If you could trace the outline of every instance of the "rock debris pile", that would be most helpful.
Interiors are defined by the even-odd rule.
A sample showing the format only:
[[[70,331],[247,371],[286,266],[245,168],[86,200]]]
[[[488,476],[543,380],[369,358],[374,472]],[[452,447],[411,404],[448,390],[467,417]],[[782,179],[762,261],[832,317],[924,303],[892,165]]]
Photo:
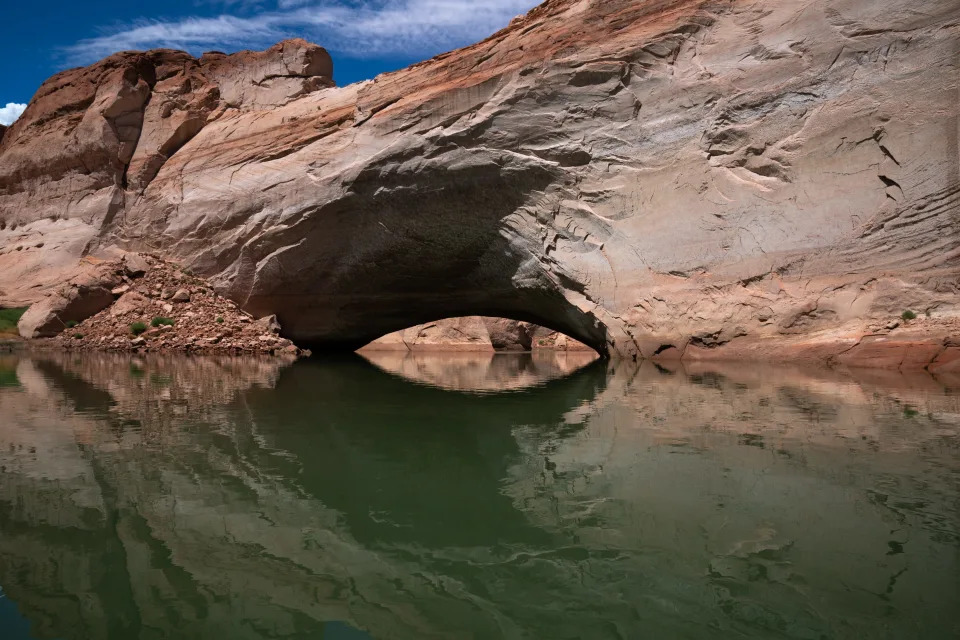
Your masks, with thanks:
[[[300,355],[305,353],[289,340],[280,336],[280,326],[274,316],[257,319],[239,309],[236,303],[217,294],[208,283],[153,255],[131,254],[122,260],[98,264],[95,270],[105,279],[102,283],[115,285],[109,290],[114,300],[108,307],[79,322],[66,320],[64,330],[49,342],[67,349],[146,352],[186,352],[202,354],[253,354]]]

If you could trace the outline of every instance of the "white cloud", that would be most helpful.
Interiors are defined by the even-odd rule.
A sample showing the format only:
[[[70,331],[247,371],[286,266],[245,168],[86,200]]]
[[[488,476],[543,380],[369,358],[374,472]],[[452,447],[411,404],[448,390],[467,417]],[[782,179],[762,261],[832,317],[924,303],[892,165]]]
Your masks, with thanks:
[[[27,106],[26,104],[18,103],[7,103],[5,107],[0,107],[0,125],[10,126],[23,112]]]
[[[160,47],[193,50],[191,49],[216,47],[229,42],[242,43],[276,39],[278,34],[266,24],[259,24],[254,20],[223,15],[215,18],[195,18],[189,17],[177,22],[142,21],[129,25],[122,31],[82,41],[68,48],[68,52],[80,63],[92,62],[118,51],[147,49]]]
[[[512,18],[538,4],[536,0],[314,0],[274,0],[273,8],[242,17],[226,14],[213,18],[187,17],[177,21],[140,21],[77,43],[67,49],[68,56],[77,64],[88,63],[120,50],[164,47],[185,49],[195,53],[210,49],[234,50],[267,46],[285,37],[301,37],[317,43],[334,52],[353,57],[398,56],[424,56],[477,41],[506,25]]]

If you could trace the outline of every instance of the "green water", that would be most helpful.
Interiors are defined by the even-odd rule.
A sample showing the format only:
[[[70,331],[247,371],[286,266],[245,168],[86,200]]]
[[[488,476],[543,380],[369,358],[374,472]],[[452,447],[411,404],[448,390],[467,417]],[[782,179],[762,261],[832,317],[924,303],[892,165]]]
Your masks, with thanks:
[[[347,639],[507,638],[561,639],[780,638],[960,638],[960,380],[932,376],[773,369],[741,364],[698,368],[614,365],[575,357],[485,356],[405,356],[379,355],[282,364],[272,360],[141,358],[104,355],[0,356],[0,639],[304,638]]]

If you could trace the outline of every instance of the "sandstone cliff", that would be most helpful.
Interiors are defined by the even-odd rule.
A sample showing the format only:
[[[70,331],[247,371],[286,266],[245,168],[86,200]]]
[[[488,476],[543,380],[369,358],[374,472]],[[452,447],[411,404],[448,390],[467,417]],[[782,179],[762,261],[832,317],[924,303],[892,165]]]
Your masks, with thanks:
[[[508,317],[553,326],[607,353],[688,358],[808,353],[829,356],[860,350],[864,337],[888,333],[904,310],[920,313],[922,328],[906,337],[923,342],[936,359],[945,350],[960,310],[960,132],[960,6],[953,0],[549,0],[486,41],[368,82],[341,88],[331,87],[331,61],[321,48],[291,40],[262,53],[208,54],[198,60],[179,52],[124,53],[50,79],[0,142],[0,305],[34,301],[83,255],[120,248],[155,251],[192,269],[257,317],[276,312],[287,336],[308,344],[358,346],[383,334],[437,318],[477,314]]]

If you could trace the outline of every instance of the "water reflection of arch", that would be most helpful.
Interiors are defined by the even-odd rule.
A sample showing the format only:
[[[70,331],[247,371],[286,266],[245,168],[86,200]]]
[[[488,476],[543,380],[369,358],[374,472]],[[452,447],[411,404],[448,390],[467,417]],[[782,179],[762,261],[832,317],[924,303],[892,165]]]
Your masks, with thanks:
[[[435,583],[463,578],[394,553],[412,543],[421,550],[506,544],[540,548],[549,536],[526,521],[500,493],[498,484],[518,452],[510,428],[521,423],[553,428],[566,412],[593,398],[605,381],[601,365],[526,391],[481,396],[440,390],[390,376],[355,356],[344,363],[314,362],[288,369],[277,378],[275,390],[247,389],[212,411],[204,398],[195,398],[199,415],[231,425],[207,428],[188,419],[176,429],[163,416],[161,425],[145,424],[138,394],[116,387],[160,373],[147,366],[144,377],[103,360],[86,372],[81,364],[52,360],[22,363],[20,375],[34,402],[25,411],[74,420],[59,433],[54,467],[69,453],[77,472],[51,483],[42,468],[11,475],[0,492],[0,578],[9,595],[45,634],[66,638],[135,637],[149,627],[199,639],[216,632],[238,638],[315,636],[327,620],[346,620],[373,631],[376,638],[444,636],[443,619],[492,633],[504,623],[501,612],[476,610],[471,593],[435,593]],[[269,635],[239,625],[247,611],[261,611],[276,627]],[[396,426],[396,438],[383,438],[382,419]],[[386,508],[400,504],[405,518],[391,518]],[[439,414],[452,416],[447,429],[432,419]],[[152,439],[137,441],[135,435],[149,432]]]
[[[386,374],[360,357],[352,356],[335,361],[312,361],[285,372],[274,391],[247,393],[246,406],[261,432],[270,432],[270,445],[284,451],[307,452],[285,472],[307,490],[323,496],[324,503],[343,513],[353,535],[365,539],[388,535],[398,538],[447,536],[450,542],[474,543],[491,534],[492,523],[502,536],[505,523],[514,522],[518,540],[538,535],[499,491],[499,484],[520,455],[512,430],[519,425],[533,425],[544,430],[556,430],[566,413],[592,400],[602,389],[606,379],[604,362],[596,362],[565,377],[534,387],[501,394],[470,394],[410,382],[399,376]],[[409,506],[404,523],[380,520],[394,503]],[[378,476],[374,477],[362,471],[369,460],[376,460]],[[340,475],[344,467],[357,470],[347,478]],[[277,406],[274,393],[286,399]]]

